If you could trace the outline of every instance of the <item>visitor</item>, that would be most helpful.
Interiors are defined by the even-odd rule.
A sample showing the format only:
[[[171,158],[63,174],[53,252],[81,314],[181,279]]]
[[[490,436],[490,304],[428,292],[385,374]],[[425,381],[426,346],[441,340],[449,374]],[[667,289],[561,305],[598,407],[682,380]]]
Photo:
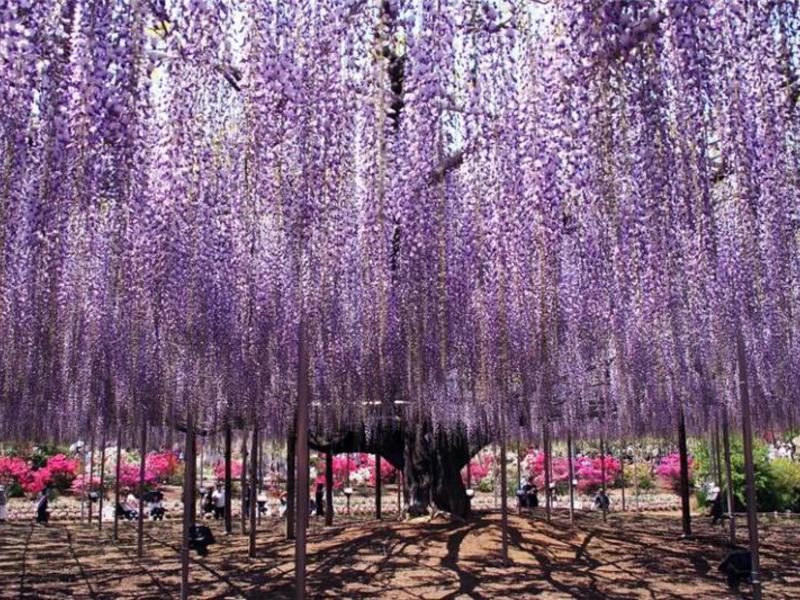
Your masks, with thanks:
[[[709,516],[712,517],[712,526],[722,522],[724,518],[723,497],[721,490],[718,490],[712,501],[710,508]]]
[[[125,502],[124,509],[129,512],[135,514],[133,515],[138,516],[139,503],[138,499],[131,489],[127,495]]]
[[[49,505],[48,488],[45,486],[41,493],[36,505],[36,522],[45,525],[49,522],[49,513],[48,509]]]
[[[279,512],[279,516],[282,517],[285,515],[287,508],[287,501],[288,497],[286,492],[281,492],[279,500],[280,504]]]
[[[7,508],[7,498],[4,486],[0,485],[0,524],[6,521],[8,513]]]
[[[610,507],[610,500],[608,496],[605,491],[601,489],[595,498],[595,508],[604,512],[608,511]]]
[[[208,488],[210,489],[200,491],[205,492],[202,497],[201,509],[204,518],[210,518],[214,515],[215,511],[215,503],[213,497],[213,492],[212,488]]]
[[[151,502],[149,504],[149,513],[152,520],[157,521],[163,520],[166,510],[163,506],[163,493],[160,491],[155,491],[152,496]]]
[[[218,483],[212,494],[213,507],[214,511],[214,519],[217,520],[224,518],[225,512],[225,505],[226,501],[225,492],[221,484]]]
[[[324,487],[322,483],[318,483],[316,487],[315,500],[316,510],[315,512],[316,516],[324,516]]]
[[[526,484],[522,487],[525,497],[525,506],[529,508],[534,508],[538,507],[538,489],[535,484],[535,480],[533,476],[528,478],[528,479]]]

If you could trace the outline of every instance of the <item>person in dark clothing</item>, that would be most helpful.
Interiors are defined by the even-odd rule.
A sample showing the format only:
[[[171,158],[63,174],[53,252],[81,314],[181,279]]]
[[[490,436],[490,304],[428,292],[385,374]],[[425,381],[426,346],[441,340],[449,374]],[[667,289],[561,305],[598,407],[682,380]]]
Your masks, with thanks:
[[[723,495],[721,491],[719,491],[714,499],[711,504],[709,516],[713,517],[712,518],[712,525],[716,525],[722,522],[724,518],[723,499]]]
[[[324,486],[321,484],[317,484],[316,488],[315,497],[315,514],[318,516],[324,516]]]
[[[46,486],[41,492],[41,494],[37,502],[36,509],[36,522],[42,524],[47,524],[49,520],[49,513],[48,508],[49,506],[48,489]]]

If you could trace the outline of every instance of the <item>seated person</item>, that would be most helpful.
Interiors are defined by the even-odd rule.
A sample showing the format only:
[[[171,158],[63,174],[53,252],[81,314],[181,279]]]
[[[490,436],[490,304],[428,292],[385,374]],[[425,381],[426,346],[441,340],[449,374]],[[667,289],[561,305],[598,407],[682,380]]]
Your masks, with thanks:
[[[131,520],[136,519],[138,515],[137,511],[132,511],[125,507],[125,505],[118,503],[116,507],[116,514],[122,517],[127,520]]]
[[[150,503],[149,504],[149,513],[152,520],[163,520],[166,510],[163,506],[163,492],[157,491],[152,494]]]
[[[204,517],[209,518],[213,515],[214,511],[214,505],[213,490],[209,489],[202,497],[201,509]]]
[[[534,477],[531,476],[517,493],[520,508],[534,508],[538,506],[538,489],[534,481]]]
[[[734,590],[738,589],[740,583],[751,578],[752,560],[750,551],[738,549],[730,551],[718,567],[719,571],[726,574],[728,582],[730,588]]]
[[[214,537],[209,527],[194,525],[190,527],[189,534],[189,548],[197,551],[200,556],[208,556],[208,551],[207,547],[215,543]]]

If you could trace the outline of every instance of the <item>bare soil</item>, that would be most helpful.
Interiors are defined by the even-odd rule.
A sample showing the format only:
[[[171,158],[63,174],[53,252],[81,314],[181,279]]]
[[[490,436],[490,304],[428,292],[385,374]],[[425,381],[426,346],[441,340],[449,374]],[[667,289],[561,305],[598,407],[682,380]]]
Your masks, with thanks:
[[[308,592],[311,598],[484,598],[614,598],[619,599],[750,598],[749,584],[743,584],[741,592],[732,592],[716,567],[727,551],[725,526],[712,528],[704,517],[694,519],[695,537],[681,541],[678,513],[614,513],[605,524],[598,513],[580,513],[574,528],[569,525],[566,512],[559,511],[550,526],[545,523],[541,512],[521,517],[510,515],[510,566],[504,566],[500,559],[500,515],[493,511],[479,511],[466,523],[441,519],[401,522],[337,518],[335,527],[325,528],[312,516],[309,552]],[[0,524],[0,598],[41,599],[168,599],[179,595],[180,522],[146,523],[145,559],[137,560],[135,523],[121,523],[119,544],[112,543],[110,523],[98,532],[97,523],[55,522],[46,527],[20,521]],[[218,542],[206,558],[191,556],[192,598],[293,598],[293,544],[283,539],[283,524],[277,519],[264,519],[258,530],[258,558],[247,558],[247,541],[236,522],[232,536],[225,536],[219,523],[211,524]],[[764,516],[761,527],[764,598],[800,598],[800,521]],[[746,543],[746,532],[741,522],[740,543]]]

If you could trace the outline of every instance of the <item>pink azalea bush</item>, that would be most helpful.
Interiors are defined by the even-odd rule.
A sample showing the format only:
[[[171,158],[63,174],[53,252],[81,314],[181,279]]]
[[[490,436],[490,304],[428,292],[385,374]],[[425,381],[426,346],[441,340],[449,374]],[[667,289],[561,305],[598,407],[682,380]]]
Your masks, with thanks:
[[[30,469],[28,463],[24,460],[18,457],[12,456],[0,456],[0,483],[8,488],[11,494],[16,487],[21,493],[22,489],[22,483],[27,479]]]
[[[471,478],[473,487],[479,487],[482,481],[492,480],[494,462],[494,455],[490,452],[480,452],[470,460],[469,467],[469,473],[466,465],[462,470],[461,475],[465,486],[468,481],[468,474]]]
[[[55,487],[60,490],[65,490],[70,488],[70,486],[75,480],[78,469],[78,461],[73,459],[68,458],[62,454],[57,454],[47,459],[46,468],[50,473],[52,477],[52,482]]]
[[[575,474],[578,482],[577,486],[579,493],[592,494],[600,490],[603,486],[603,466],[605,463],[605,486],[609,487],[615,482],[621,467],[620,461],[612,456],[607,455],[603,457],[598,456],[593,458],[587,457],[580,457],[575,460]]]
[[[140,469],[139,465],[125,462],[120,466],[120,486],[124,488],[133,489],[138,489]],[[157,483],[157,479],[155,473],[145,467],[144,482],[145,489],[150,489]]]
[[[676,492],[680,491],[680,454],[676,452],[663,457],[655,470],[656,475],[671,489]],[[693,457],[688,456],[689,478],[690,486],[693,485],[693,480],[694,462]]]
[[[168,451],[159,453],[152,453],[147,456],[145,460],[146,466],[146,470],[149,471],[158,482],[165,482],[176,474],[179,467],[179,463],[178,459],[174,453]],[[224,463],[223,465],[223,475],[224,473]]]
[[[234,481],[240,480],[242,473],[242,464],[240,460],[231,461],[231,476]],[[217,480],[224,481],[225,479],[225,461],[219,461],[214,464],[213,469],[214,475]]]
[[[99,477],[95,476],[91,478],[87,476],[77,476],[72,482],[70,489],[76,496],[82,497],[88,492],[101,492],[101,482]]]

